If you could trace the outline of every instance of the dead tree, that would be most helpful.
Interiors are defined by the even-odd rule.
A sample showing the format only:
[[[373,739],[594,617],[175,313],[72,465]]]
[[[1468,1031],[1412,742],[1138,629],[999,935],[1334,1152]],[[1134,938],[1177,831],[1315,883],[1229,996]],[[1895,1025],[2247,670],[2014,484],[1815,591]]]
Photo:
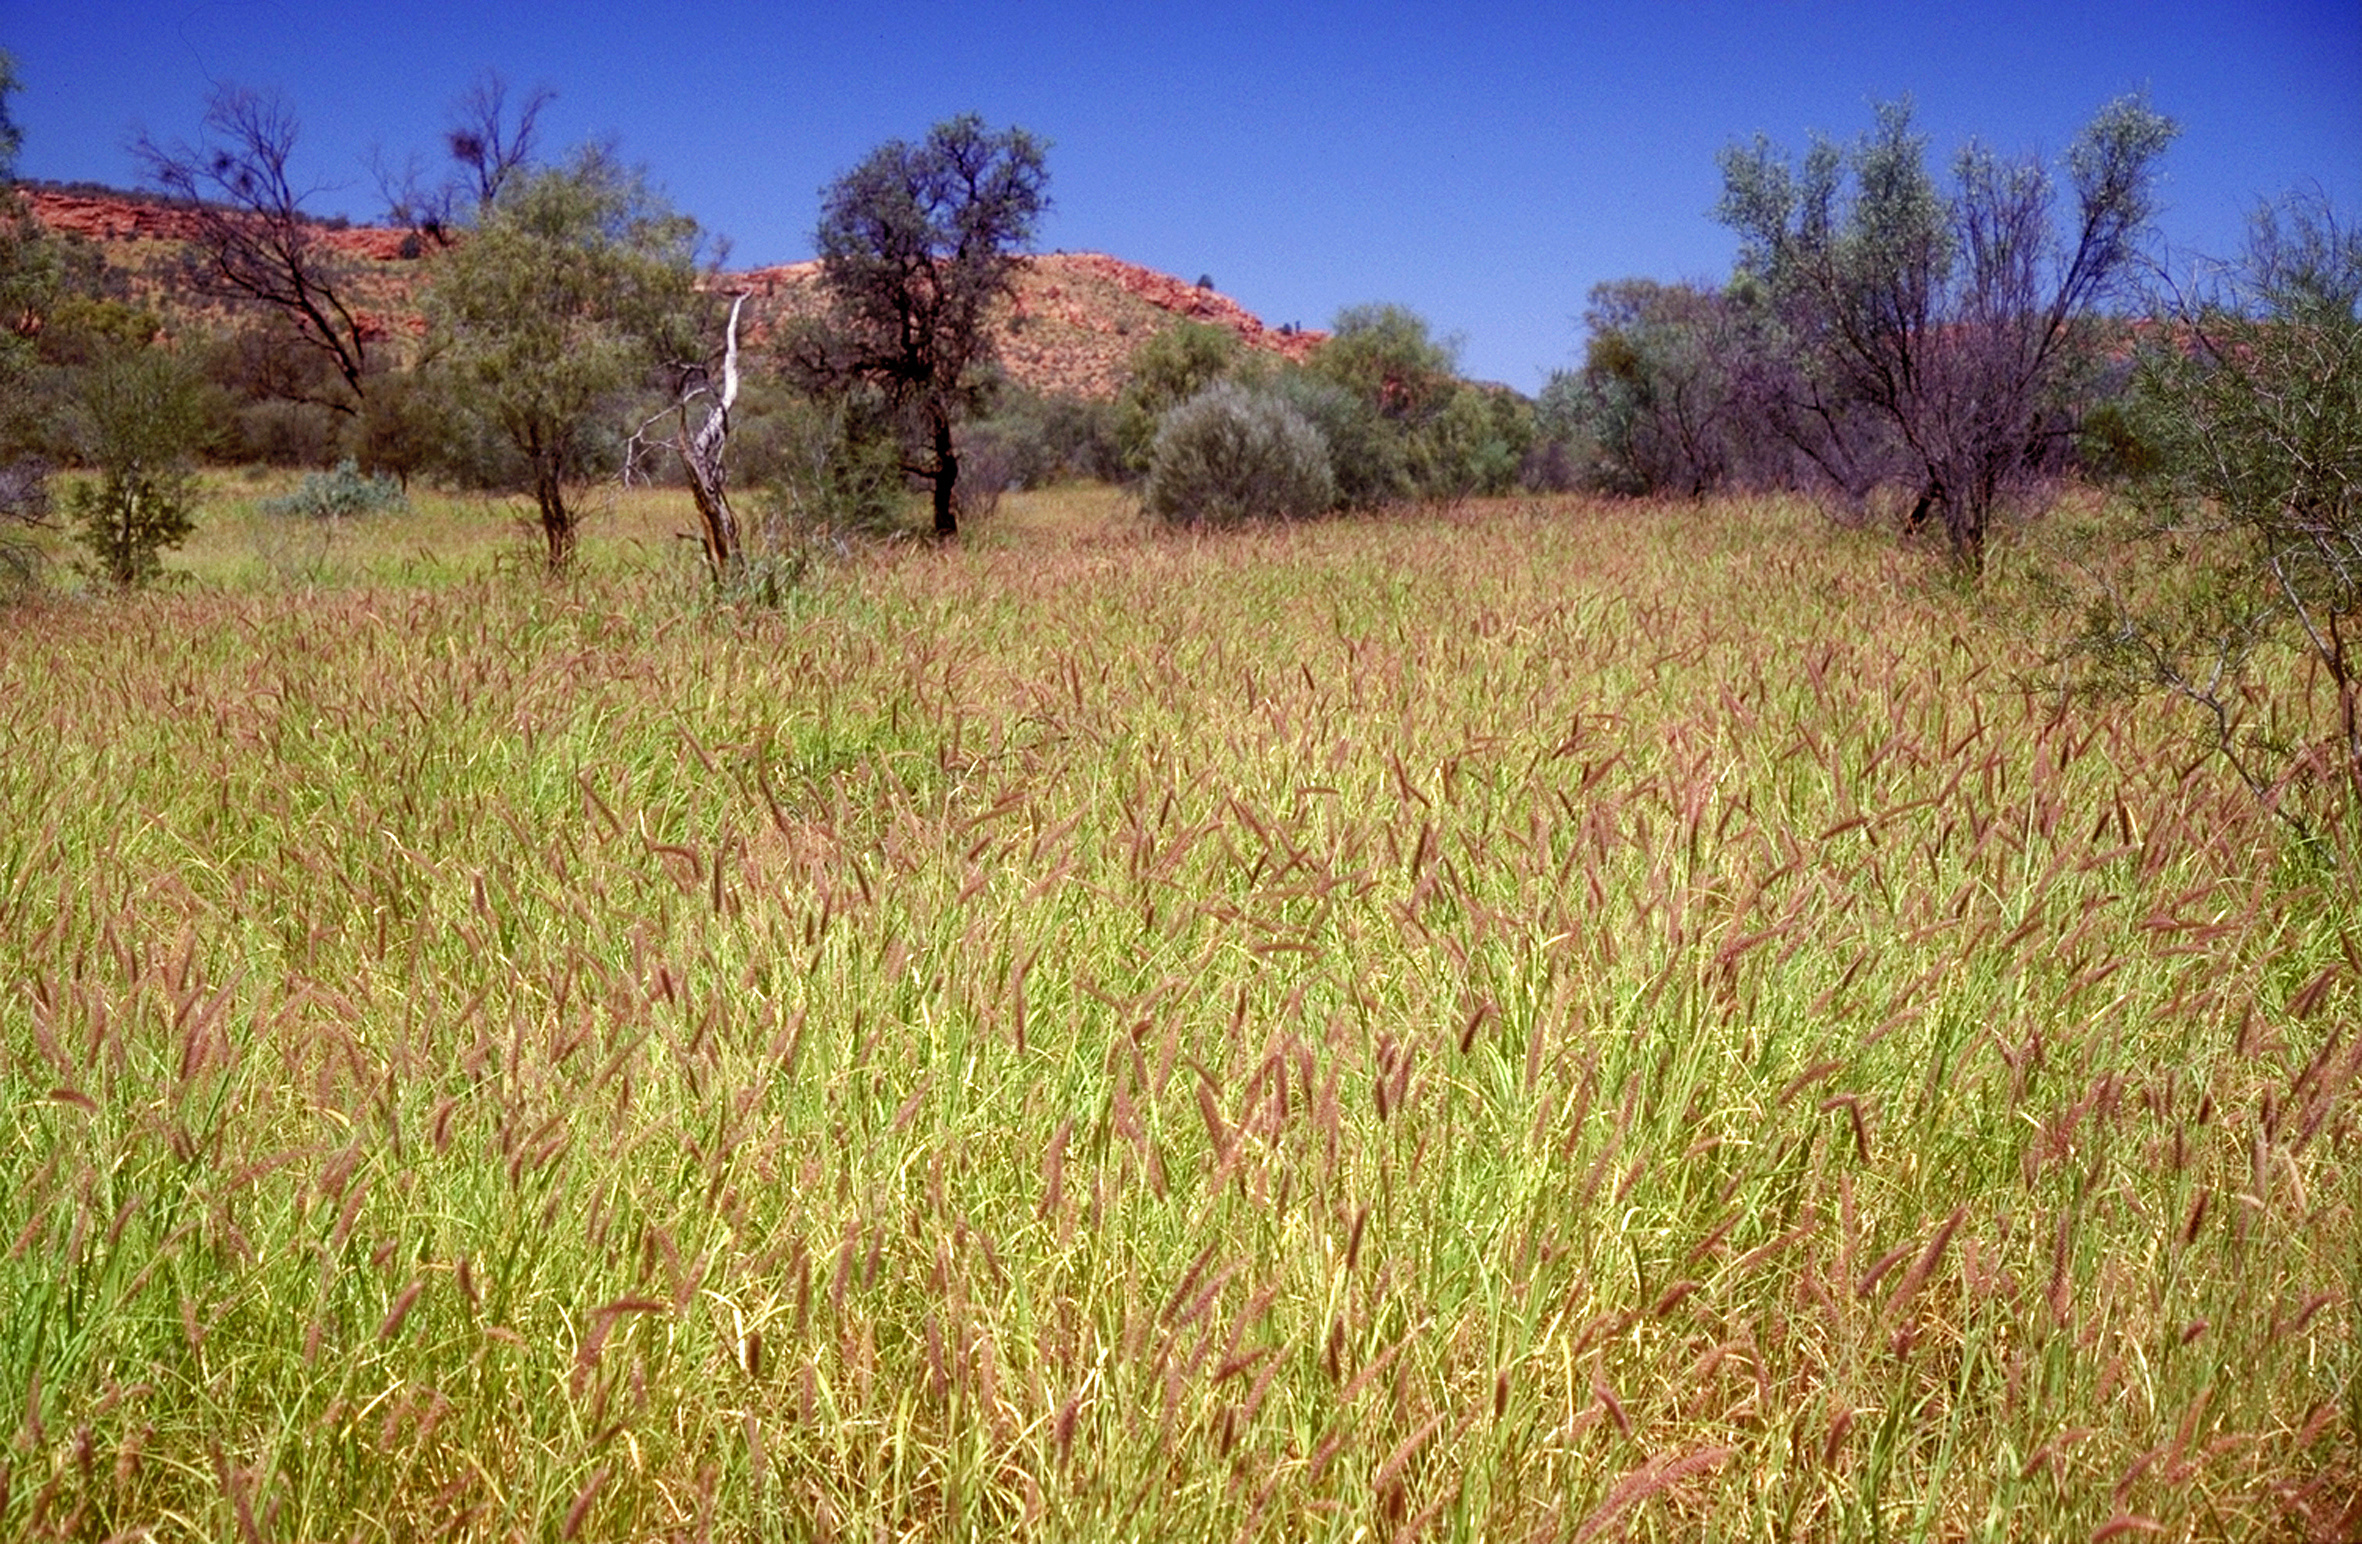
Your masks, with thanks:
[[[546,85],[527,92],[512,117],[507,82],[497,71],[486,70],[452,103],[450,124],[442,137],[452,165],[441,181],[430,183],[414,155],[398,168],[373,161],[373,169],[390,221],[415,233],[422,247],[444,248],[454,244],[476,213],[492,203],[515,176],[535,164],[539,118],[556,96]]]
[[[712,579],[720,585],[742,570],[745,559],[743,536],[728,497],[725,457],[731,412],[740,390],[738,324],[748,294],[734,295],[728,315],[718,386],[709,365],[701,363],[685,371],[674,406],[642,426],[627,446],[625,475],[627,482],[637,474],[647,450],[647,431],[669,414],[675,421],[670,447],[679,459],[700,518],[700,539]],[[693,410],[700,401],[707,403],[702,417],[692,425]]]
[[[323,404],[350,415],[363,397],[368,334],[348,298],[353,266],[327,239],[327,229],[303,208],[313,190],[296,186],[290,168],[300,123],[283,97],[225,85],[210,99],[199,142],[164,145],[143,134],[132,147],[147,179],[188,221],[199,288],[218,299],[275,312],[291,324],[301,343],[327,357],[348,392]]]

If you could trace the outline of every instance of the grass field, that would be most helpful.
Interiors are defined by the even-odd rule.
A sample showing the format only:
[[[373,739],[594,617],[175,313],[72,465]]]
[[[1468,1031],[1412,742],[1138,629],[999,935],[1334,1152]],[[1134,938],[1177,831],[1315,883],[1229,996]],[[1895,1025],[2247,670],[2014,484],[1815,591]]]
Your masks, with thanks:
[[[451,499],[319,539],[219,505],[172,588],[0,613],[0,1235],[0,1536],[183,1539],[2341,1539],[2362,1531],[2357,909],[2352,865],[2300,850],[2159,704],[2073,705],[2026,683],[2046,642],[1998,559],[1990,598],[1966,599],[1902,553],[1787,504],[1517,504],[1196,538],[1143,530],[1110,494],[1019,495],[961,546],[848,555],[764,610],[707,599],[668,495],[635,494],[593,525],[581,573],[546,581],[493,508]]]

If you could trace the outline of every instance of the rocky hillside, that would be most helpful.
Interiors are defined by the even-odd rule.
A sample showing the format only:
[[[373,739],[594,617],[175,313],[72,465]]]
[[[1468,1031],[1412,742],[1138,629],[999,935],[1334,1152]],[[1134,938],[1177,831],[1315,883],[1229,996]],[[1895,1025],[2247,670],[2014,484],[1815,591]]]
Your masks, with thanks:
[[[1026,257],[1013,300],[1001,320],[1000,349],[1005,366],[1018,381],[1038,391],[1104,398],[1120,389],[1124,363],[1141,341],[1185,319],[1226,327],[1250,347],[1301,361],[1326,334],[1265,324],[1227,295],[1101,253],[1057,253]],[[28,186],[23,191],[36,218],[51,230],[97,243],[110,266],[126,273],[144,300],[170,311],[176,298],[178,259],[191,229],[187,214],[157,200],[112,191]],[[420,325],[411,298],[426,269],[416,239],[406,231],[330,223],[318,227],[322,241],[363,266],[359,290],[378,333],[415,332]],[[716,288],[755,295],[757,324],[817,308],[819,264],[809,262],[721,275]]]

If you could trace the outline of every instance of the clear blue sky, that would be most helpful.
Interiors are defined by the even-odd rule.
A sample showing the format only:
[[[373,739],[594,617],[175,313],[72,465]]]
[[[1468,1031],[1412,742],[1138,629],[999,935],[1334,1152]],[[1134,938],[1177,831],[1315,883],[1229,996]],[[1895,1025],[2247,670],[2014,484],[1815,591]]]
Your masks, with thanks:
[[[2355,0],[1956,4],[1879,0],[1373,6],[1199,3],[1094,7],[1071,3],[527,3],[291,4],[281,0],[0,0],[0,40],[23,74],[24,176],[130,184],[129,135],[189,136],[214,81],[281,88],[303,115],[303,170],[323,186],[322,211],[375,216],[367,152],[432,152],[450,102],[482,68],[560,93],[546,123],[553,148],[611,135],[746,265],[808,257],[819,187],[874,145],[968,109],[1048,138],[1055,207],[1040,245],[1106,251],[1192,279],[1203,273],[1269,321],[1321,325],[1348,303],[1400,300],[1463,341],[1465,369],[1531,391],[1578,354],[1585,292],[1611,277],[1720,278],[1734,244],[1711,220],[1718,148],[1761,131],[1796,148],[1814,128],[1848,138],[1870,122],[1869,102],[1910,92],[1939,157],[1972,133],[2003,149],[2058,153],[2098,105],[2139,88],[2186,129],[2168,160],[2166,236],[2184,251],[2231,251],[2256,197],[2308,184],[2362,218],[2362,4]]]

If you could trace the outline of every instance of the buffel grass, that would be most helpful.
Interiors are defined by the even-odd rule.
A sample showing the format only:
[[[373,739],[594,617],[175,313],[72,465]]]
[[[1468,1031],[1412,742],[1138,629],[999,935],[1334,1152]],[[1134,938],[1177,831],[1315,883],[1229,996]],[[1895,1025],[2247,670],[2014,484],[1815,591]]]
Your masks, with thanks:
[[[2361,1530],[2358,941],[2352,855],[2302,850],[2155,705],[2073,705],[2027,684],[2042,639],[2004,604],[1939,593],[1889,550],[1777,503],[1624,510],[1555,503],[1199,537],[1149,532],[1085,495],[1020,499],[962,548],[855,554],[762,611],[702,599],[643,497],[565,583],[437,552],[398,523],[343,534],[333,570],[290,580],[225,527],[175,590],[22,608],[0,619],[0,1262],[0,1533],[13,1538],[2339,1539]]]

